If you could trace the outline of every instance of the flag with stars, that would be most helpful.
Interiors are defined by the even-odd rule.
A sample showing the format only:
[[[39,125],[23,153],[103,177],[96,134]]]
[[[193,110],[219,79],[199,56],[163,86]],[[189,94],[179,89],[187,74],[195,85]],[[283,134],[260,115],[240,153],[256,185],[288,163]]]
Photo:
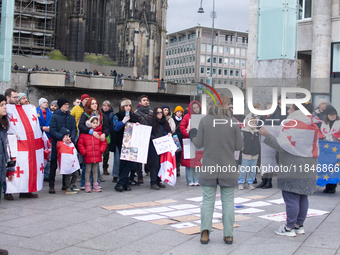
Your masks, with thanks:
[[[66,175],[71,174],[80,169],[80,167],[77,155],[77,151],[73,143],[67,144],[62,141],[58,141],[57,146],[57,161],[59,170],[61,175]]]
[[[317,184],[317,185],[321,186],[325,186],[327,184],[337,184],[340,180],[340,143],[338,142],[326,141],[320,140],[319,143],[320,154],[318,160]]]
[[[161,164],[160,169],[158,175],[160,178],[162,182],[166,182],[167,183],[171,186],[175,186],[177,177],[176,162],[175,152],[176,150],[171,151],[164,153],[160,155],[160,162]]]
[[[17,141],[16,164],[13,182],[7,182],[6,193],[20,193],[35,192],[41,190],[43,186],[44,170],[44,144],[42,134],[37,116],[36,108],[31,105],[17,105],[7,104],[7,115],[9,119],[9,126],[8,133],[17,135]]]

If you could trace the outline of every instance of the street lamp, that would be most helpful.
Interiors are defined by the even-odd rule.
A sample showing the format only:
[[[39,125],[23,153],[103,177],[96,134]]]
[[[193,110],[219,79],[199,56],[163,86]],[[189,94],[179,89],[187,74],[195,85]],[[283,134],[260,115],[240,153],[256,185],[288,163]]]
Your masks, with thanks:
[[[215,0],[213,0],[213,10],[210,16],[212,19],[212,38],[211,49],[210,70],[210,74],[211,84],[210,84],[213,88],[215,87],[214,85],[212,76],[213,72],[213,57],[214,39],[214,19],[218,17],[217,16],[215,10]],[[203,10],[202,4],[203,0],[201,0],[200,9],[199,7],[198,13],[204,13],[204,8]]]

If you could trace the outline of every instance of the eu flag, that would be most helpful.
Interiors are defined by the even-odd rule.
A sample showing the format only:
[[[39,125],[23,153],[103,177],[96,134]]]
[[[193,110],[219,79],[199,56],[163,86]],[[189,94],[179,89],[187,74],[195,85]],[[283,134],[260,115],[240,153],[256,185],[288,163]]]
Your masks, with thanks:
[[[318,160],[317,177],[317,185],[321,186],[325,186],[327,184],[337,184],[340,180],[340,142],[335,142],[319,140],[319,146],[320,152]]]

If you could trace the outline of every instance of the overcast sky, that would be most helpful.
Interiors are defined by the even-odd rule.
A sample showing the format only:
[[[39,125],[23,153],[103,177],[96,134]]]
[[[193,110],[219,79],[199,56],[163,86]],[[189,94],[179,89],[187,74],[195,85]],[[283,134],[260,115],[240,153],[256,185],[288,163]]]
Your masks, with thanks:
[[[203,0],[202,6],[205,12],[204,14],[197,13],[200,6],[200,0],[168,0],[167,23],[167,29],[168,33],[172,33],[199,25],[198,22],[201,26],[212,27],[212,18],[209,16],[213,9],[213,0]],[[250,0],[215,0],[215,9],[217,16],[214,27],[221,29],[226,29],[242,31],[248,30],[249,1]]]

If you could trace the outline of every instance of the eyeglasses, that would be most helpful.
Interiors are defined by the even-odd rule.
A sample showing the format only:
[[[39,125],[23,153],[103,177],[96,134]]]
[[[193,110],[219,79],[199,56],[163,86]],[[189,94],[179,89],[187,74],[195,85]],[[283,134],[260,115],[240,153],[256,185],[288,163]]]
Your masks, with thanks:
[[[162,114],[164,112],[157,112],[157,114]]]

